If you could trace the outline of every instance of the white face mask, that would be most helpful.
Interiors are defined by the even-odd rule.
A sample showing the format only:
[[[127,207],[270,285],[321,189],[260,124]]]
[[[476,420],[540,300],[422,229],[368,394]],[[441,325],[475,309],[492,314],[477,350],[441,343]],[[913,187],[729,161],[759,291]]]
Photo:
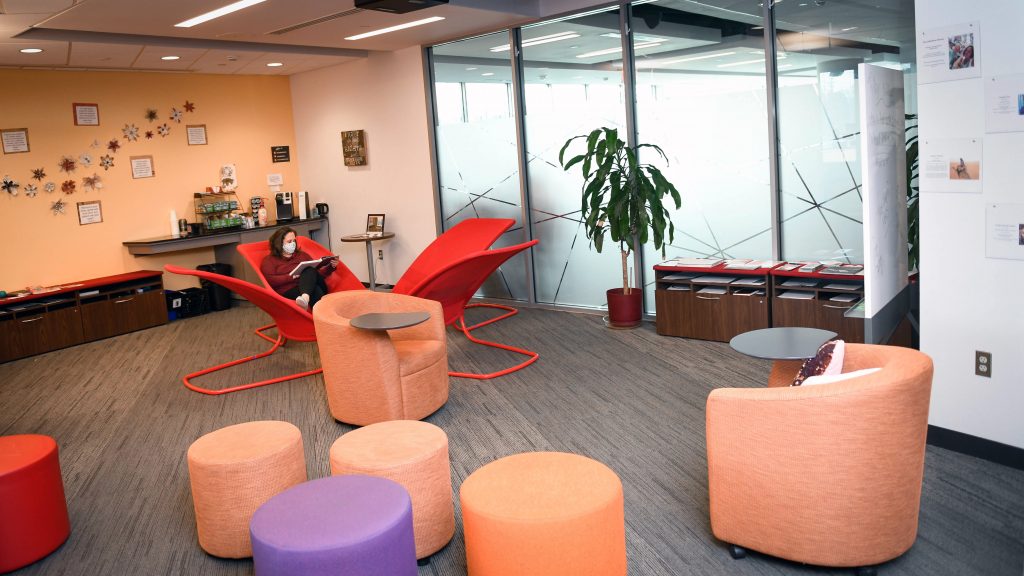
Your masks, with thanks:
[[[293,242],[285,242],[282,246],[284,253],[290,255],[294,253],[296,249],[296,242],[292,241]]]

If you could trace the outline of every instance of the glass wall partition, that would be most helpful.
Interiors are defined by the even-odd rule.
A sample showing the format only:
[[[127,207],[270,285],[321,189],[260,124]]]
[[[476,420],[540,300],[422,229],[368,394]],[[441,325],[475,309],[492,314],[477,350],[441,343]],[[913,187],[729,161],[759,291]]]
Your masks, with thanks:
[[[534,278],[537,302],[588,307],[605,307],[605,290],[621,286],[621,265],[618,251],[610,244],[600,254],[590,247],[580,216],[583,180],[578,166],[565,173],[558,163],[558,152],[568,139],[602,127],[617,128],[625,138],[625,104],[623,100],[622,54],[618,8],[522,28],[522,55],[524,72],[525,118],[532,231],[540,242],[534,249]]]
[[[682,194],[682,207],[672,213],[676,240],[667,248],[667,257],[686,256],[768,259],[772,257],[772,233],[765,62],[762,17],[756,3],[738,5],[727,0],[696,2],[667,0],[633,7],[632,20],[636,76],[638,142],[660,145],[668,157],[668,167],[652,153],[644,153],[640,160],[655,163]],[[651,243],[644,248],[645,269],[664,259]],[[654,312],[653,274],[647,273],[647,312]]]
[[[859,98],[857,66],[864,63],[904,70],[906,91],[904,97],[908,112],[916,108],[913,0],[893,0],[882,5],[832,2],[778,3],[775,9],[777,51],[779,55],[778,88],[782,255],[787,260],[835,260],[863,263],[863,255]]]
[[[436,124],[436,144],[443,227],[447,229],[467,218],[487,217],[516,219],[516,224],[494,246],[506,246],[526,241],[526,235],[522,223],[522,207],[516,132],[512,94],[512,69],[508,46],[508,32],[502,32],[433,47],[432,51]],[[506,263],[483,285],[480,296],[529,300],[525,256],[521,254]]]

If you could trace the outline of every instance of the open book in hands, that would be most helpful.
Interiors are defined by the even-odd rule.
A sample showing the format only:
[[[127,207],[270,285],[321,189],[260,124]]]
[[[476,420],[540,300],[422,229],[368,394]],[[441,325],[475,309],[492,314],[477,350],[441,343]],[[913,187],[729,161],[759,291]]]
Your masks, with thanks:
[[[293,278],[297,277],[307,268],[320,268],[324,266],[330,265],[332,261],[337,261],[340,257],[331,255],[333,256],[325,256],[321,258],[307,261],[300,262],[289,274]]]

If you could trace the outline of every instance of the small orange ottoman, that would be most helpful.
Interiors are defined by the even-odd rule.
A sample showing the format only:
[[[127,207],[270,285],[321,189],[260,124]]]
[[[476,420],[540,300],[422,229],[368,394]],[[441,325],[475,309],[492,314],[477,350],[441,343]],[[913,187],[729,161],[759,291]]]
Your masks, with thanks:
[[[473,472],[462,484],[460,492],[468,571],[473,576],[562,576],[576,574],[591,576],[624,576],[627,572],[625,542],[623,490],[618,476],[604,464],[576,454],[553,452],[534,452],[508,456],[490,463]]]
[[[347,433],[334,442],[330,450],[331,475],[362,474],[390,479],[400,484],[409,492],[411,499],[417,559],[422,559],[434,554],[448,543],[454,534],[455,526],[447,436],[441,428],[425,422],[410,420],[396,420],[372,424]]]
[[[209,554],[225,558],[243,558],[252,556],[249,523],[256,509],[275,495],[307,479],[301,433],[293,424],[280,421],[256,421],[229,426],[204,435],[195,441],[188,450],[188,464],[200,547]]]

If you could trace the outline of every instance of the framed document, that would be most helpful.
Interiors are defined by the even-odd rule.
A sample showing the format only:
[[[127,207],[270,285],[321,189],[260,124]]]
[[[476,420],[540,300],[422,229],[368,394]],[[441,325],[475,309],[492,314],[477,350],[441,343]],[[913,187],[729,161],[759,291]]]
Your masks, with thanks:
[[[73,103],[74,123],[77,126],[100,126],[98,104],[92,103]]]
[[[134,156],[130,157],[132,179],[147,178],[153,177],[155,174],[153,166],[153,158],[150,154],[145,156]]]
[[[345,166],[363,166],[367,164],[367,154],[365,140],[365,135],[363,130],[355,130],[341,132],[343,149],[343,158]]]
[[[97,201],[78,202],[77,205],[80,225],[99,223],[103,222],[100,201],[96,200]]]
[[[385,218],[385,214],[368,214],[366,229],[366,235],[372,237],[379,237],[383,235]]]
[[[29,147],[28,132],[28,128],[19,128],[15,129],[6,129],[0,130],[0,137],[2,139],[3,154],[24,153],[30,151]]]
[[[187,125],[186,127],[187,141],[188,145],[207,145],[207,133],[205,124],[198,125]]]

